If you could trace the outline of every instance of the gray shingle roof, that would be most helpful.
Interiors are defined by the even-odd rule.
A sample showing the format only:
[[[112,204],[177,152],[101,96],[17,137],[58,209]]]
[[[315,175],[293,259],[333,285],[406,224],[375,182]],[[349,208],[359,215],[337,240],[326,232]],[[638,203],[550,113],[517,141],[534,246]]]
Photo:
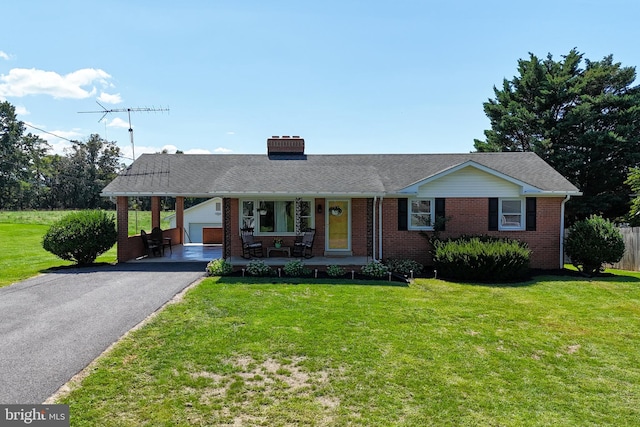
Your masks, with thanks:
[[[471,161],[515,180],[521,181],[544,192],[577,194],[579,190],[534,153],[510,153],[422,154],[328,155],[308,155],[303,158],[281,159],[270,158],[266,155],[232,155],[144,154],[102,190],[104,196],[131,195],[170,195],[195,196],[267,194],[327,194],[360,195],[395,194],[414,183],[431,177],[467,162]]]

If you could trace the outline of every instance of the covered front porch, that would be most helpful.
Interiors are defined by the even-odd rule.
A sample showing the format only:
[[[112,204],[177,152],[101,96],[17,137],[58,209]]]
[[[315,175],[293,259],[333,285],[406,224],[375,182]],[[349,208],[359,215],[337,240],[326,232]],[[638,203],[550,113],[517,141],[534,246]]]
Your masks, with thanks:
[[[316,237],[312,248],[313,258],[303,259],[306,266],[316,266],[321,270],[330,265],[351,266],[359,267],[373,261],[378,241],[374,227],[376,206],[375,199],[336,199],[315,197],[306,201],[306,224],[314,228]],[[117,196],[118,262],[127,262],[135,260],[145,262],[186,262],[193,261],[206,262],[223,257],[237,267],[246,266],[250,260],[242,257],[242,242],[238,232],[241,227],[241,217],[243,222],[248,218],[246,212],[240,210],[242,202],[238,198],[223,198],[222,222],[223,241],[221,245],[188,244],[184,236],[184,197],[175,196],[175,228],[163,230],[163,238],[171,242],[172,251],[166,251],[163,257],[147,256],[141,235],[128,236],[128,196]],[[256,238],[263,242],[265,264],[273,266],[282,266],[293,258],[275,252],[275,256],[269,257],[267,249],[272,245],[273,235],[263,230]],[[151,227],[160,227],[160,196],[151,196]],[[252,220],[256,221],[256,228],[260,228],[259,217],[255,210],[260,202],[250,201]],[[294,237],[288,230],[282,233],[285,246],[292,246]],[[340,204],[342,215],[337,216],[328,212]],[[335,221],[340,221],[341,227],[337,227],[338,233],[329,232]]]

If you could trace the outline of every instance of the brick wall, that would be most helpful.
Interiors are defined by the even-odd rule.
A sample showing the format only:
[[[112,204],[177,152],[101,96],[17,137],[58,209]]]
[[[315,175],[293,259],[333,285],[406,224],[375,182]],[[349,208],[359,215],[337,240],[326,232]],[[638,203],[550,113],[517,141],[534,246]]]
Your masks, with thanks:
[[[116,208],[117,238],[117,258],[118,262],[125,262],[128,260],[135,258],[137,250],[138,249],[129,244],[128,235],[128,197],[119,196],[116,200]]]
[[[371,231],[367,229],[368,222],[367,219],[368,215],[367,208],[368,206],[367,199],[352,199],[351,204],[352,215],[351,220],[351,231],[352,229],[351,244],[352,252],[354,256],[367,256],[370,243],[368,237]]]
[[[447,198],[445,216],[450,219],[446,224],[446,230],[440,234],[443,238],[456,237],[462,234],[478,234],[512,238],[526,242],[532,251],[531,258],[531,268],[555,269],[559,267],[561,205],[563,198],[538,198],[536,207],[537,227],[536,231],[488,231],[488,198]],[[430,245],[419,231],[399,231],[397,221],[397,199],[384,199],[383,206],[383,258],[410,258],[427,265],[431,264],[431,259],[429,255]]]

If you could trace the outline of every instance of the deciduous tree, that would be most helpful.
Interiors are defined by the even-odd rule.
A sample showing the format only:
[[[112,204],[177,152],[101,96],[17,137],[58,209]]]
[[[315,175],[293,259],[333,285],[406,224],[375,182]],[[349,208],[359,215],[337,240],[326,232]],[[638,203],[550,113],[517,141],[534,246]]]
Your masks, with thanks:
[[[47,145],[45,141],[38,137],[31,134],[24,135],[25,128],[24,123],[18,120],[15,111],[15,107],[8,102],[0,102],[0,209],[18,209],[35,207],[41,187],[36,169],[40,160],[46,151]]]

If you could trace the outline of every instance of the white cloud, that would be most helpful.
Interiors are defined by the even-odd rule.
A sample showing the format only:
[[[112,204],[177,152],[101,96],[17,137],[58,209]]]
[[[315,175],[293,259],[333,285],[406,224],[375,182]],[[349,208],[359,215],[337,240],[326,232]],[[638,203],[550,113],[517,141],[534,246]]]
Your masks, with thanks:
[[[15,106],[15,113],[18,115],[23,115],[21,116],[27,115],[31,114],[30,113],[24,106]]]
[[[214,149],[214,153],[227,154],[233,152],[233,150],[227,148],[221,147],[217,147],[219,148]]]
[[[72,145],[71,143],[67,141],[59,139],[55,139],[57,140],[54,142],[49,142],[50,147],[49,151],[53,154],[57,154],[63,156],[65,155],[65,151],[73,146]],[[44,139],[44,135],[40,135],[43,139]]]
[[[4,52],[5,51],[0,51],[0,59],[8,60],[10,59],[10,55]]]
[[[120,118],[117,117],[107,124],[107,127],[113,127],[120,128],[129,129],[129,123],[126,121]]]
[[[120,94],[119,93],[115,94],[110,94],[103,92],[102,91],[100,95],[98,98],[99,101],[106,103],[113,104],[117,104],[122,102],[122,99]]]
[[[72,143],[67,140],[81,140],[85,135],[78,129],[73,129],[69,131],[59,130],[46,131],[50,133],[39,132],[38,130],[29,129],[30,132],[37,136],[47,141],[50,146],[50,152],[53,154],[65,155],[64,149],[72,147]],[[45,126],[41,125],[36,125],[26,121],[25,123],[41,129],[45,129]]]
[[[61,75],[55,72],[34,69],[14,68],[6,75],[0,75],[0,96],[10,96],[19,97],[42,94],[49,95],[55,98],[64,98],[81,99],[90,97],[95,95],[97,91],[95,83],[106,87],[111,76],[103,70],[89,68],[81,69],[65,75]]]
[[[231,131],[225,133],[228,135],[235,135],[235,132]]]
[[[193,149],[185,150],[184,153],[187,154],[210,154],[212,153],[208,150],[204,149],[200,149],[196,148],[197,149]]]

